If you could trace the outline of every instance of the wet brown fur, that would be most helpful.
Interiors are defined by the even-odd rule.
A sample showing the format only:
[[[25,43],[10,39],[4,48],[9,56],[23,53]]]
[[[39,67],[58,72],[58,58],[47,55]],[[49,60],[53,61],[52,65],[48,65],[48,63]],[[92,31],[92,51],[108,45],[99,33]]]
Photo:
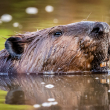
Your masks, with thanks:
[[[20,37],[21,39],[20,41],[16,41],[24,48],[24,51],[19,59],[13,58],[9,54],[6,49],[2,50],[0,53],[0,72],[14,72],[14,71],[19,73],[32,72],[32,73],[39,72],[52,71],[56,72],[63,71],[61,72],[74,71],[89,71],[94,67],[98,65],[102,62],[108,57],[108,53],[109,43],[108,33],[103,33],[103,35],[99,38],[95,38],[91,33],[93,29],[94,26],[101,22],[89,22],[85,23],[82,22],[74,24],[61,26],[59,26],[49,28],[35,32],[27,33],[19,35],[13,36],[16,37]],[[63,34],[59,37],[54,36],[54,33],[59,31],[63,32],[61,33]],[[95,66],[94,62],[97,58],[101,61],[97,61]],[[105,22],[106,27],[108,28],[108,26]]]

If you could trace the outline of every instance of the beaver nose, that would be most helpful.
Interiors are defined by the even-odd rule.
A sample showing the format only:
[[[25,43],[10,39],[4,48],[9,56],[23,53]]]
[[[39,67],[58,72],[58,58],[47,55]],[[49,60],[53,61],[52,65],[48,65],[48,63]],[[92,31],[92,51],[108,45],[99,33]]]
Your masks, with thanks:
[[[92,33],[93,32],[97,34],[101,34],[110,32],[109,31],[109,26],[105,23],[99,23],[97,24],[93,27]]]
[[[109,33],[109,25],[105,23],[101,22],[97,22],[97,24],[96,22],[91,32],[92,36],[94,36],[96,38],[103,38],[103,36],[100,36],[107,33]]]
[[[92,32],[97,33],[103,33],[104,29],[102,24],[99,24],[95,25],[92,31]]]

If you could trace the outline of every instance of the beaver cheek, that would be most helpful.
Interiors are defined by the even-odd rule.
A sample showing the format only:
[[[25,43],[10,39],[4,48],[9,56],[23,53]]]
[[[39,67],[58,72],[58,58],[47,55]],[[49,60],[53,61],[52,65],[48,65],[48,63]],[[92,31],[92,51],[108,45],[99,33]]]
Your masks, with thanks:
[[[79,44],[81,49],[87,48],[91,46],[91,44],[95,43],[94,42],[93,39],[88,36],[86,36],[82,38],[78,41],[80,41]]]

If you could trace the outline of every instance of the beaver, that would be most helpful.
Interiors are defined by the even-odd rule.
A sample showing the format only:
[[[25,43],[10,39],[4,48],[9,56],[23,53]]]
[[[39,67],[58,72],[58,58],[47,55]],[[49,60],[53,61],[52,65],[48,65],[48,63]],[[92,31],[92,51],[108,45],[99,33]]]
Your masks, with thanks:
[[[25,73],[30,72],[28,73],[47,72],[51,71],[54,72],[61,72],[82,71],[103,71],[107,70],[107,68],[101,69],[104,68],[99,65],[103,62],[107,62],[109,59],[110,50],[109,35],[109,26],[108,24],[103,22],[87,21],[81,21],[83,22],[79,22],[66,25],[62,25],[49,28],[37,31],[38,32],[28,32],[24,34],[15,35],[8,38],[5,43],[5,49],[1,51],[0,52],[0,72],[9,72]]]

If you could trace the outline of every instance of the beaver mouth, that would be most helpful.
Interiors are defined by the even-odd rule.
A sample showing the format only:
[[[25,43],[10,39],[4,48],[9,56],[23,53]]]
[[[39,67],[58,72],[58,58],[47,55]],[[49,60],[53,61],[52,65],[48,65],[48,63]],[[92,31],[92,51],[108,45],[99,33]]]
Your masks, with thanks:
[[[80,48],[84,55],[85,55],[85,59],[91,64],[91,68],[94,72],[94,70],[97,71],[101,71],[105,70],[103,71],[107,70],[107,63],[109,60],[108,56],[109,42],[109,27],[106,25],[102,24],[98,23],[100,24],[96,24],[93,28],[92,31],[87,35],[89,36],[86,36],[81,39],[80,40]]]
[[[86,41],[80,44],[80,48],[84,55],[86,60],[85,62],[89,62],[91,65],[91,70],[94,72],[104,72],[106,70],[107,72],[108,64],[107,62],[109,61],[107,50],[106,52],[102,46],[103,46],[100,42],[98,42],[93,40],[89,40],[87,41]],[[100,43],[101,45],[101,46],[99,45]]]

